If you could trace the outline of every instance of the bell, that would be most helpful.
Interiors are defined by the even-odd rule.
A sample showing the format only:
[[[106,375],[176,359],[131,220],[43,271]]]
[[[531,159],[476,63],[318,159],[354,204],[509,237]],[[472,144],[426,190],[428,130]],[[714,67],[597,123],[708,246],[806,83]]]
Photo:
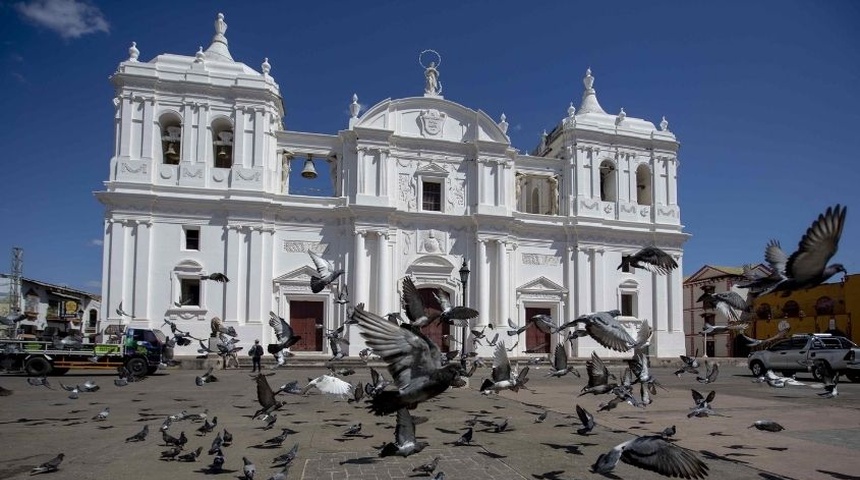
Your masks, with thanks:
[[[304,178],[310,179],[314,179],[318,176],[314,166],[313,160],[309,156],[305,161],[301,176]]]
[[[174,143],[172,142],[168,144],[168,148],[166,152],[165,151],[165,156],[170,160],[177,160],[179,156],[178,155],[174,147]]]
[[[224,158],[228,155],[224,146],[221,146],[218,151],[217,155],[221,158]]]

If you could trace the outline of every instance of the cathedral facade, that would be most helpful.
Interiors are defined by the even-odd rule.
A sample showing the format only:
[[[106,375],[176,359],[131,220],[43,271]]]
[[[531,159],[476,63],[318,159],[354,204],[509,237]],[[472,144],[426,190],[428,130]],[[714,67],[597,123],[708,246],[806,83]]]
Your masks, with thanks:
[[[443,97],[436,63],[425,64],[423,92],[418,83],[415,97],[384,100],[362,112],[353,96],[348,123],[337,133],[302,133],[283,129],[284,101],[266,60],[258,71],[231,58],[223,15],[218,16],[211,45],[192,56],[162,54],[144,63],[135,44],[110,80],[115,88],[115,147],[105,188],[95,195],[105,207],[102,323],[160,327],[165,319],[201,338],[208,337],[212,316],[235,328],[243,345],[274,342],[274,331],[268,324],[270,311],[288,320],[302,339],[292,350],[298,355],[331,355],[324,333],[342,326],[353,304],[383,315],[401,310],[402,278],[410,275],[429,307],[438,308],[433,292],[444,291],[454,304],[466,304],[480,311],[471,328],[504,340],[512,356],[544,355],[565,338],[542,333],[532,325],[519,336],[507,336],[509,322],[522,327],[535,314],[546,313],[559,324],[589,312],[619,309],[621,322],[634,335],[644,320],[654,329],[649,353],[665,358],[684,353],[681,267],[664,276],[639,269],[618,269],[622,258],[649,244],[667,251],[682,266],[684,240],[677,195],[678,142],[664,119],[658,127],[645,120],[605,112],[598,103],[591,71],[585,72],[583,98],[531,152],[512,147],[504,115],[497,119]],[[317,294],[308,283],[315,270],[308,251],[317,253],[347,273]],[[446,349],[458,350],[464,334],[460,328],[435,325],[425,331]],[[583,336],[568,347],[574,356],[618,356]],[[350,356],[365,347],[356,326],[346,327]],[[325,184],[312,194],[296,187],[298,173]],[[177,355],[195,355],[197,346],[177,347]],[[226,284],[205,279],[215,271],[228,277]],[[490,355],[493,348],[478,344],[479,354]]]

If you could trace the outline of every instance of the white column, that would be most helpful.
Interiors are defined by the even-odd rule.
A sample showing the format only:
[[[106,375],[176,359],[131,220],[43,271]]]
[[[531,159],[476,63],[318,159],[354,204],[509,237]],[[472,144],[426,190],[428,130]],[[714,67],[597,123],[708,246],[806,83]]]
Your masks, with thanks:
[[[262,245],[262,252],[261,261],[262,267],[260,275],[261,281],[259,295],[261,322],[264,323],[268,320],[268,313],[273,310],[273,297],[272,290],[274,254],[273,252],[274,236],[275,232],[273,228],[269,227],[263,230],[261,235]]]
[[[666,327],[667,332],[678,332],[683,333],[683,256],[679,255],[675,258],[678,266],[667,275],[668,289],[667,304],[668,302],[668,321]]]
[[[607,310],[606,294],[604,286],[605,270],[605,260],[604,255],[605,251],[601,248],[594,248],[591,250],[592,258],[593,282],[593,307],[595,311],[602,311]],[[616,294],[613,291],[613,296]],[[612,306],[613,309],[617,307]]]
[[[586,247],[577,247],[576,253],[577,299],[576,310],[575,315],[579,315],[594,312],[594,306],[592,300],[591,292],[593,289],[592,279],[593,279],[590,253]]]
[[[156,138],[160,139],[157,143],[159,150],[161,146],[160,137],[160,128],[154,118],[154,110],[155,98],[153,97],[142,101],[144,109],[142,117],[142,139],[141,158],[144,159],[152,160],[153,156],[153,149],[155,146],[153,135],[154,131],[158,132]]]
[[[266,111],[262,109],[256,109],[252,114],[254,118],[252,135],[253,141],[252,148],[249,149],[250,158],[248,164],[252,167],[260,166],[265,168],[265,160],[270,154],[266,145],[265,129],[269,122],[268,115]]]
[[[382,315],[392,311],[390,299],[390,295],[393,285],[390,278],[391,274],[388,238],[388,233],[383,231],[377,231],[377,270],[374,284],[377,290],[376,311]]]
[[[246,113],[244,107],[234,108],[233,142],[233,166],[246,167],[250,166],[249,160],[245,154],[245,137]]]
[[[352,283],[355,287],[353,293],[354,297],[352,300],[354,304],[364,303],[368,309],[370,279],[367,270],[366,264],[365,241],[366,231],[362,230],[358,230],[354,232],[354,253]]]
[[[240,231],[240,227],[236,225],[227,225],[227,232],[226,251],[227,253],[225,275],[231,280],[225,286],[223,321],[233,320],[237,320],[241,317],[239,298],[242,280],[241,269],[242,246],[244,239]]]
[[[262,263],[271,262],[271,260],[263,258],[263,238],[262,227],[254,226],[248,233],[249,238],[248,242],[247,258],[251,260],[247,264],[247,273],[245,289],[247,301],[246,316],[240,324],[250,323],[258,323],[262,321],[262,315],[260,302],[255,300],[260,299],[260,293],[264,288],[264,280],[262,274]]]
[[[477,259],[475,264],[477,269],[477,281],[478,303],[479,319],[477,327],[487,326],[491,315],[490,306],[490,267],[487,261],[486,246],[486,240],[478,238],[476,243]],[[506,325],[507,321],[507,317],[503,318],[499,317],[494,319],[494,324],[499,325]]]
[[[133,301],[135,316],[143,318],[152,321],[150,303],[150,282],[151,276],[150,272],[151,262],[151,235],[152,223],[147,220],[137,222],[135,234],[135,247],[134,258],[135,266],[134,273],[135,277],[134,282],[133,293],[134,297]],[[172,299],[168,299],[168,305],[158,305],[157,308],[167,308],[172,307]]]
[[[121,253],[122,259],[122,266],[121,270],[123,278],[122,283],[122,295],[124,310],[128,313],[136,316],[139,314],[134,309],[134,285],[135,279],[133,275],[134,257],[133,221],[125,220],[123,223],[122,235],[123,239],[123,248]]]
[[[576,294],[576,285],[577,281],[575,273],[575,269],[574,258],[576,254],[576,246],[568,246],[564,247],[563,274],[563,284],[569,289],[565,303],[566,308],[561,313],[560,324],[574,319],[577,299]]]
[[[667,161],[668,165],[667,179],[668,187],[668,205],[678,205],[677,192],[677,162],[674,158]]]
[[[652,288],[652,303],[651,324],[655,331],[667,331],[668,317],[669,313],[666,308],[671,304],[668,301],[667,286],[670,282],[669,275],[659,275],[655,273],[650,273]]]
[[[109,275],[105,277],[107,295],[104,300],[107,309],[102,318],[107,319],[112,323],[117,323],[120,319],[115,312],[117,307],[123,300],[123,287],[125,275],[123,269],[124,233],[124,226],[122,222],[118,220],[110,219],[108,222],[108,242],[106,250],[110,253],[106,261],[109,265],[108,270]]]
[[[380,149],[377,163],[378,169],[377,179],[378,183],[377,190],[379,196],[388,197],[388,176],[389,172],[387,167],[389,150],[385,149]]]
[[[197,139],[196,137],[197,147],[194,157],[190,159],[193,163],[203,164],[211,167],[214,166],[214,150],[210,156],[208,145],[211,145],[213,140],[210,129],[208,124],[209,120],[209,114],[208,105],[199,105],[197,109]]]
[[[131,95],[125,95],[120,98],[120,123],[118,143],[118,149],[117,156],[124,158],[129,158],[131,150],[131,132],[133,121],[132,115],[134,110],[133,105],[133,99]]]
[[[497,302],[497,309],[496,318],[506,321],[508,316],[509,300],[508,284],[509,272],[507,257],[506,246],[505,241],[501,239],[496,240],[497,257],[496,261],[498,274],[497,283],[498,286],[496,304]]]

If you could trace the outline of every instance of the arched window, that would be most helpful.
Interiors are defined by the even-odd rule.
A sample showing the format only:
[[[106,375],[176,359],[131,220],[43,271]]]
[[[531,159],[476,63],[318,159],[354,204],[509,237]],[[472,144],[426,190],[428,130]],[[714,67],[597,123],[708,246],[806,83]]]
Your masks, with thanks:
[[[833,315],[834,311],[834,303],[831,298],[826,296],[821,296],[816,302],[814,308],[817,315]]]
[[[784,314],[789,317],[798,317],[800,312],[799,304],[796,301],[790,300],[785,303],[782,310]]]
[[[652,202],[652,191],[651,172],[647,164],[640,164],[636,171],[636,193],[637,203],[640,205],[650,205]]]
[[[617,197],[616,186],[616,169],[614,164],[610,160],[606,160],[601,163],[599,171],[600,175],[600,197],[602,201],[615,202]]]
[[[172,112],[161,115],[159,119],[159,125],[161,133],[162,159],[162,164],[178,165],[181,158],[181,120],[179,116]]]
[[[771,306],[767,303],[762,303],[756,308],[755,312],[758,318],[764,320],[772,318],[772,313]]]
[[[231,123],[225,118],[219,118],[212,123],[214,162],[215,168],[231,168],[233,164],[233,128]]]
[[[528,209],[528,213],[541,213],[540,206],[540,193],[539,189],[536,185],[532,190],[531,197],[531,204]]]

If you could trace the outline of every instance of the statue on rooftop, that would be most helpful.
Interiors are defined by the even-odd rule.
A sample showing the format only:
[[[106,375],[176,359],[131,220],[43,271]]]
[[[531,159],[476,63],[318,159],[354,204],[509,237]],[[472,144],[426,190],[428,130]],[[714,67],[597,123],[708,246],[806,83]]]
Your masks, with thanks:
[[[425,70],[425,95],[440,95],[442,90],[441,84],[439,81],[439,73],[438,68],[441,63],[441,56],[433,50],[423,50],[419,56],[419,63]],[[426,54],[431,54],[436,56],[436,61],[431,61],[429,65],[425,65],[422,60],[422,56]]]

